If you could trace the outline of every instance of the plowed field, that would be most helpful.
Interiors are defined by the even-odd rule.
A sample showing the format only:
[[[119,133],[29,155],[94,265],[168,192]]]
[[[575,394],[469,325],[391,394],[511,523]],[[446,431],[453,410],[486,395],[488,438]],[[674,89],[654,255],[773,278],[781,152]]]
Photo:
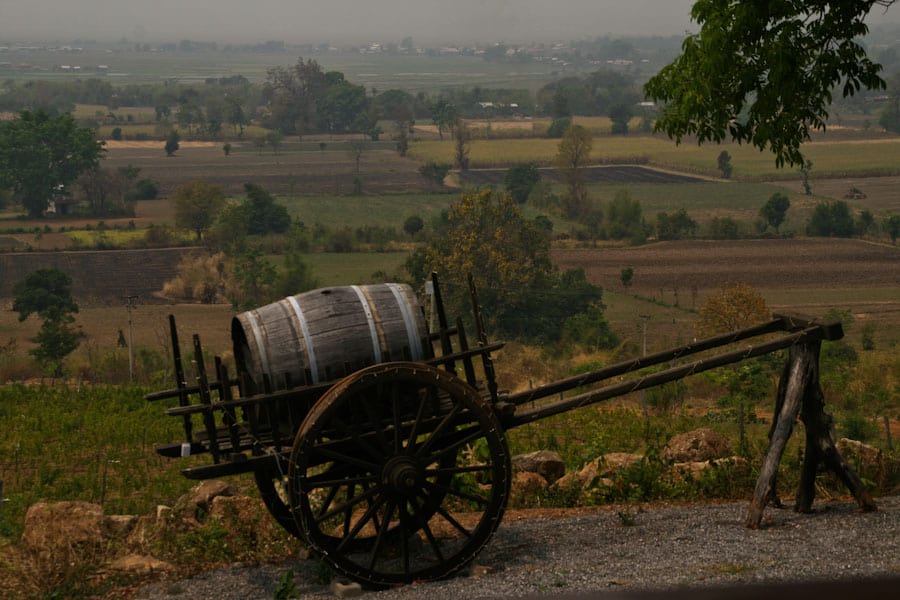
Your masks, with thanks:
[[[866,322],[874,322],[882,339],[895,341],[900,334],[900,248],[848,239],[817,239],[788,240],[696,241],[663,242],[636,247],[566,250],[554,250],[554,261],[561,268],[583,268],[590,281],[611,292],[634,296],[683,309],[697,309],[709,294],[729,281],[751,285],[762,294],[770,308],[821,316],[831,309],[848,310],[856,319],[855,332]],[[633,285],[626,289],[621,282],[621,270],[626,267],[634,268]],[[679,311],[670,320],[682,321],[679,328],[696,317],[692,312]],[[657,306],[648,302],[644,305],[648,310]],[[648,312],[638,304],[634,310]]]

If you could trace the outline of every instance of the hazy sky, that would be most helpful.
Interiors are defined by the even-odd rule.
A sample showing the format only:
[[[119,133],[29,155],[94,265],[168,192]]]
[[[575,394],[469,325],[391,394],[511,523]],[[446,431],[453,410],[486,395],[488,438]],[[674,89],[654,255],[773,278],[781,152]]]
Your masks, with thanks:
[[[187,39],[219,42],[281,40],[288,42],[336,42],[397,41],[408,35],[421,42],[564,40],[600,35],[679,35],[691,28],[689,12],[692,0],[143,0],[0,0],[0,40],[35,39],[65,41],[78,38],[153,42]],[[880,7],[874,11],[870,22],[900,22],[900,5],[884,15]]]
[[[80,38],[145,41],[175,41],[186,38],[215,41],[260,41],[275,39],[291,42],[352,41],[398,41],[407,35],[423,42],[567,39],[604,34],[682,34],[690,25],[688,14],[691,0],[205,0],[0,0],[0,39],[47,38],[62,40]]]

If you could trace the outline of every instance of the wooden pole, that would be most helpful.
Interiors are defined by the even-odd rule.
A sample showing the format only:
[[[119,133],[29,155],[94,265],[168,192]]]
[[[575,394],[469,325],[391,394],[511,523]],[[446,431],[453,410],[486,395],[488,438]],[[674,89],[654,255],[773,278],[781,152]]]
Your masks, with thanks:
[[[876,509],[876,505],[858,477],[837,450],[831,433],[832,419],[824,410],[824,397],[819,381],[819,366],[820,340],[803,342],[791,347],[787,363],[782,374],[776,399],[776,416],[770,431],[770,445],[761,470],[745,523],[747,527],[755,529],[760,527],[763,511],[769,502],[777,502],[775,483],[778,465],[798,416],[802,419],[806,432],[806,448],[796,500],[795,510],[799,512],[809,512],[814,498],[815,488],[815,478],[820,462],[835,473],[849,489],[862,509],[868,511]]]
[[[754,529],[759,528],[764,510],[767,504],[775,499],[777,469],[784,450],[800,411],[804,386],[805,363],[808,359],[807,354],[801,351],[805,344],[790,347],[788,360],[780,381],[773,424],[770,430],[770,442],[769,449],[763,463],[745,523],[747,527]]]
[[[808,366],[810,373],[804,395],[800,418],[804,424],[806,435],[804,462],[797,494],[795,508],[796,512],[810,512],[815,494],[815,477],[819,464],[823,463],[830,470],[845,484],[863,511],[871,511],[877,508],[872,498],[855,472],[837,450],[832,433],[833,427],[833,418],[824,412],[824,396],[819,381],[819,367],[818,362],[820,343],[808,344],[811,357]]]

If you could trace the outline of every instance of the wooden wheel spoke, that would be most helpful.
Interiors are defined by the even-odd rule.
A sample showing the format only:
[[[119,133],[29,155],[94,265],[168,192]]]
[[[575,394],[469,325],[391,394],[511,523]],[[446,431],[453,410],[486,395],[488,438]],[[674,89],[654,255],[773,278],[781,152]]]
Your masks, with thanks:
[[[351,456],[323,446],[315,446],[313,449],[316,454],[319,454],[330,460],[340,463],[345,463],[349,465],[353,465],[364,469],[368,472],[377,472],[379,469],[375,463],[369,462],[357,457]]]
[[[457,530],[467,538],[471,538],[472,533],[456,520],[451,514],[441,507],[439,506],[436,510],[436,514],[440,515],[443,518],[449,523]]]
[[[390,454],[391,448],[389,443],[385,435],[385,429],[382,425],[382,417],[380,413],[381,401],[370,402],[363,398],[363,403],[364,410],[370,421],[374,429],[375,435],[381,449],[381,456]],[[379,383],[378,387],[377,398],[380,399],[383,395],[383,384]]]
[[[439,450],[426,457],[422,456],[427,449],[426,444],[431,441],[430,439],[416,450],[415,455],[423,464],[430,464],[434,462],[438,462],[442,457],[455,453],[464,446],[474,442],[483,436],[483,432],[477,424],[445,435]]]
[[[402,450],[401,432],[402,426],[402,418],[400,410],[399,393],[399,388],[395,384],[391,389],[391,408],[393,416],[394,438],[394,452],[399,454]]]
[[[378,531],[368,567],[370,571],[374,570],[381,547],[384,540],[384,536],[390,526],[391,518],[395,508],[394,500],[388,499],[386,504],[384,520],[381,526],[376,528]]]
[[[369,521],[373,520],[379,508],[384,504],[386,500],[384,496],[379,496],[369,507],[366,511],[357,521],[350,531],[346,531],[344,537],[335,551],[340,552],[346,547],[348,542],[352,541]]]
[[[413,505],[415,517],[424,533],[439,562],[443,563],[445,560],[439,544],[428,524],[428,520],[420,511],[420,507],[416,504],[415,499],[410,499],[409,504]]]
[[[410,430],[407,442],[407,454],[409,453],[409,449],[414,447],[416,438],[418,437],[420,428],[423,420],[426,403],[426,398],[420,398],[418,407],[415,419]]]
[[[449,474],[480,473],[489,471],[493,468],[492,465],[486,464],[474,465],[454,467],[433,469],[426,469],[424,473],[426,477],[430,477]]]
[[[340,418],[335,417],[335,422],[338,427],[350,435],[351,439],[355,442],[357,447],[361,448],[367,454],[377,461],[380,461],[384,456],[384,452],[380,452],[371,446],[367,440],[360,436],[360,427],[345,423]],[[381,431],[377,424],[373,424],[372,430],[376,432]]]
[[[334,477],[334,474],[326,472],[306,479],[304,489],[309,491],[322,488],[333,487],[339,488],[344,485],[351,485],[355,484],[364,485],[368,483],[378,482],[378,477],[373,474],[354,477],[348,477],[333,479],[324,479],[325,476]]]
[[[446,494],[450,494],[459,498],[473,502],[482,506],[486,506],[490,503],[487,498],[453,489],[452,487],[438,484],[426,480],[425,485],[438,491]]]
[[[320,512],[315,519],[317,523],[321,523],[335,516],[343,513],[345,514],[355,506],[364,501],[368,500],[377,493],[377,489],[373,488],[361,494],[352,498],[348,498],[348,500],[338,505],[326,512]],[[322,507],[327,508],[327,504]]]
[[[418,449],[416,453],[420,455],[423,454],[429,450],[434,441],[443,435],[443,431],[449,426],[462,407],[462,403],[456,403],[448,413],[444,417],[434,430],[431,431],[429,436],[422,445]]]

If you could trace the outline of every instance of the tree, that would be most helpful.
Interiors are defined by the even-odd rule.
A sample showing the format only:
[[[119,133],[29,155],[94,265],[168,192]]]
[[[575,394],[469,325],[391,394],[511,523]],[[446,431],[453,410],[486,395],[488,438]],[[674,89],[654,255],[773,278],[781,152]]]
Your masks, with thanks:
[[[0,122],[0,189],[10,189],[21,201],[31,218],[40,218],[48,207],[54,196],[65,194],[68,187],[85,171],[97,167],[104,151],[102,143],[96,140],[92,129],[78,127],[70,113],[52,117],[43,111],[31,112],[26,110],[19,113],[15,120]]]
[[[768,226],[772,227],[777,233],[781,224],[785,221],[787,212],[790,206],[789,198],[784,194],[780,192],[775,192],[763,206],[760,210],[760,215]]]
[[[732,139],[773,151],[777,165],[805,163],[800,147],[812,130],[825,128],[833,88],[840,86],[845,98],[864,88],[877,89],[886,87],[879,74],[882,67],[869,59],[860,40],[869,31],[864,19],[876,4],[888,6],[895,0],[827,0],[764,2],[743,2],[739,0],[695,0],[691,14],[701,31],[684,39],[681,55],[647,82],[644,89],[648,97],[662,104],[655,128],[680,142],[685,136],[695,136],[699,143]]]
[[[179,144],[180,136],[178,131],[173,129],[167,134],[164,149],[167,157],[174,156],[180,147],[180,142]]]
[[[884,130],[894,133],[900,133],[900,95],[895,94],[888,102],[883,109],[879,117],[879,123]]]
[[[892,214],[884,218],[882,226],[889,236],[891,240],[892,244],[896,245],[897,239],[900,238],[900,215]]]
[[[730,179],[733,171],[733,167],[731,163],[731,154],[726,150],[722,150],[717,158],[717,168],[721,171],[723,178]]]
[[[752,326],[770,320],[770,312],[764,299],[758,291],[746,284],[733,282],[726,284],[714,292],[700,307],[697,320],[694,325],[695,331],[698,336],[709,336],[733,331]]]
[[[394,126],[396,132],[394,137],[396,150],[401,157],[405,157],[407,155],[409,148],[409,137],[411,122],[404,119],[395,121]]]
[[[465,283],[470,273],[476,284],[486,324],[491,332],[506,337],[536,340],[558,340],[567,319],[600,302],[601,290],[586,281],[583,271],[555,272],[550,259],[550,238],[546,232],[524,218],[517,205],[509,197],[487,190],[476,194],[463,194],[458,202],[453,204],[427,246],[417,249],[406,264],[415,279],[424,279],[431,270],[437,270],[445,284],[445,298],[459,315],[470,313]]]
[[[802,184],[804,191],[805,195],[812,195],[811,184],[810,186],[809,177],[813,164],[811,160],[806,160],[806,162],[801,165],[800,169],[802,177]]]
[[[576,218],[587,206],[587,195],[584,168],[588,162],[592,147],[592,137],[589,131],[585,127],[578,125],[571,125],[566,131],[558,146],[558,150],[555,160],[556,165],[567,187],[567,195],[565,199],[565,211],[568,218]]]
[[[612,107],[609,112],[609,117],[612,123],[611,133],[615,135],[627,135],[629,131],[629,123],[634,114],[631,104],[619,104]]]
[[[275,290],[279,296],[292,296],[319,287],[319,282],[314,276],[309,265],[303,258],[303,254],[295,250],[284,255],[283,270],[277,275],[275,283]]]
[[[358,175],[360,172],[360,165],[362,156],[367,150],[369,146],[366,140],[358,139],[353,139],[348,144],[348,152],[355,162],[355,171]]]
[[[419,215],[410,215],[404,222],[403,229],[410,237],[414,237],[416,234],[424,229],[424,221]]]
[[[453,126],[454,142],[454,157],[456,166],[460,171],[464,171],[468,170],[469,164],[469,158],[471,134],[467,127],[461,118],[457,118]]]
[[[33,341],[39,345],[30,352],[39,362],[56,376],[62,373],[63,359],[76,349],[85,334],[70,327],[74,320],[73,314],[78,312],[78,307],[71,293],[72,279],[62,271],[50,268],[37,270],[28,274],[24,279],[14,286],[15,297],[12,309],[19,313],[19,321],[25,321],[31,314],[35,314],[44,321],[38,333]]]
[[[278,151],[284,139],[284,135],[280,131],[274,130],[267,133],[265,137],[266,144],[270,146],[274,154],[278,154]]]
[[[534,188],[541,180],[541,176],[537,163],[530,162],[515,165],[506,171],[504,182],[505,188],[512,198],[518,204],[524,204]]]
[[[328,84],[325,74],[319,64],[313,60],[305,61],[301,57],[292,68],[276,67],[267,71],[267,78],[263,88],[263,99],[266,103],[268,117],[265,124],[287,135],[302,134],[315,128],[317,120],[317,104]]]
[[[685,209],[681,208],[672,215],[666,212],[661,212],[657,213],[657,238],[660,240],[679,240],[693,237],[698,227],[697,223],[688,214]]]
[[[444,178],[446,177],[452,167],[448,164],[444,163],[439,163],[429,160],[423,165],[418,170],[421,175],[428,180],[433,182],[439,185],[443,185]]]
[[[628,239],[635,243],[641,243],[646,240],[647,233],[642,214],[642,209],[639,201],[633,200],[627,191],[621,189],[608,204],[606,208],[606,236],[611,239]]]
[[[201,181],[183,184],[176,189],[174,195],[175,222],[178,227],[195,232],[198,240],[202,239],[203,232],[207,230],[215,221],[218,214],[225,205],[225,193],[220,187]]]
[[[252,183],[245,183],[246,198],[241,205],[247,233],[251,235],[265,235],[271,233],[284,233],[289,229],[291,222],[290,216],[285,206],[276,203],[274,197],[260,186]]]
[[[133,204],[129,200],[135,185],[134,180],[137,175],[121,169],[116,171],[97,167],[84,172],[77,181],[77,186],[83,199],[87,200],[90,214],[94,216],[108,216],[112,215],[129,216],[134,216]]]
[[[443,140],[443,132],[451,127],[455,123],[459,116],[457,108],[452,103],[445,99],[441,98],[430,105],[430,109],[432,117],[432,121],[436,126],[438,130],[440,140]]]
[[[849,206],[845,201],[838,200],[833,202],[822,202],[816,205],[807,225],[807,235],[822,237],[852,237],[854,230],[854,221]]]

